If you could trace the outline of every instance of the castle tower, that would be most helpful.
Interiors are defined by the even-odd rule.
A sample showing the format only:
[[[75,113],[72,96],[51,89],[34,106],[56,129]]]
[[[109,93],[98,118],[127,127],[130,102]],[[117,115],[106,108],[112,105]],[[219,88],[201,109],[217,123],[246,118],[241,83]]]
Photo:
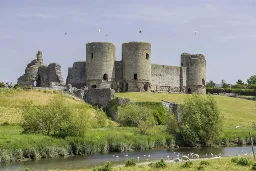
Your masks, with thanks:
[[[123,91],[135,92],[142,91],[150,91],[151,79],[151,44],[146,42],[131,42],[127,43],[123,43],[122,46],[122,52],[123,72],[123,76],[124,82]]]
[[[206,94],[206,63],[205,56],[201,54],[194,54],[182,53],[181,56],[181,66],[187,68],[186,75],[187,80],[186,81],[186,92],[190,94],[192,93],[205,94]]]
[[[107,88],[111,87],[111,85],[115,78],[115,72],[114,68],[115,60],[115,56],[116,50],[114,44],[106,42],[92,42],[86,44],[86,85],[89,89],[92,88]]]

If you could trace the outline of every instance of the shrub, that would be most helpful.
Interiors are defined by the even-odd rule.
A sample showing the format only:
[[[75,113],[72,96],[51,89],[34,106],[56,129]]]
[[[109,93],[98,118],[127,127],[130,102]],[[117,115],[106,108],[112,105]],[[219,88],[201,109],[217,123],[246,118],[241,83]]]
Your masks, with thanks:
[[[59,94],[54,97],[54,98],[50,100],[46,106],[36,106],[31,102],[26,102],[22,108],[23,110],[23,121],[22,123],[23,133],[41,133],[47,135],[55,136],[63,138],[67,136],[83,136],[85,132],[86,124],[86,119],[84,115],[76,110],[72,110],[64,101],[63,96]]]
[[[5,88],[5,84],[2,82],[0,82],[0,88]]]
[[[23,89],[26,90],[31,90],[32,88],[31,84],[30,86],[24,86]]]
[[[210,165],[210,162],[205,160],[204,160],[200,162],[200,165]]]
[[[211,95],[204,96],[196,94],[194,94],[186,99],[185,98],[185,102],[181,107],[179,112],[180,112],[182,120],[180,126],[180,131],[183,140],[187,145],[191,146],[195,146],[199,145],[208,146],[213,145],[215,141],[219,139],[221,134],[223,125],[222,124],[222,120],[221,115],[216,102]]]
[[[245,166],[250,166],[251,165],[251,161],[247,158],[241,157],[237,162],[238,165]]]
[[[16,89],[20,88],[19,84],[15,84],[13,88]]]
[[[239,95],[252,96],[256,95],[256,89],[252,89],[255,87],[251,86],[252,87],[247,87],[251,89],[239,89],[223,88],[207,88],[206,91],[208,93],[213,94],[217,93],[215,94],[226,93],[235,93]]]
[[[119,106],[118,109],[118,122],[124,126],[132,126],[139,127],[140,131],[146,133],[144,132],[150,128],[154,127],[155,124],[153,116],[151,110],[146,107],[141,106],[133,104],[125,104],[127,105]]]
[[[253,163],[252,166],[252,170],[256,170],[256,163]]]
[[[180,167],[187,168],[191,168],[193,164],[191,161],[187,161]]]
[[[150,163],[149,166],[149,167],[156,168],[166,168],[167,167],[166,164],[162,158],[159,162],[154,163]]]
[[[107,162],[105,165],[97,168],[93,168],[93,171],[112,171],[112,169],[110,165],[110,162]]]
[[[197,170],[203,171],[206,170],[205,166],[203,165],[201,165],[197,167]]]
[[[132,158],[133,159],[129,160],[125,163],[125,167],[134,166],[136,165],[136,163],[134,159]]]
[[[167,130],[170,134],[174,135],[179,133],[179,128],[178,123],[176,118],[172,112],[166,112],[166,116],[167,114],[166,118]]]
[[[237,157],[233,157],[231,160],[231,162],[236,163],[238,162],[239,158]]]

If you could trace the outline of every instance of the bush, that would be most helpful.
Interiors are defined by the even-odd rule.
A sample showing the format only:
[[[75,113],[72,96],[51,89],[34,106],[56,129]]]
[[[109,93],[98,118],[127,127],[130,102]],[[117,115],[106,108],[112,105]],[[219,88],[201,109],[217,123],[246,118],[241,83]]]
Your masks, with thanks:
[[[47,135],[55,136],[63,138],[67,136],[84,136],[86,125],[86,119],[84,115],[76,110],[72,110],[64,101],[63,96],[59,94],[54,97],[54,98],[50,100],[46,106],[35,106],[31,101],[24,104],[23,108],[23,121],[22,123],[23,133],[41,133]]]
[[[256,163],[253,163],[252,166],[252,170],[256,170]]]
[[[112,169],[110,165],[110,162],[107,162],[104,166],[96,168],[93,168],[93,171],[112,171]]]
[[[151,110],[146,107],[141,106],[133,104],[125,104],[127,105],[119,106],[118,109],[118,121],[121,125],[126,126],[132,126],[139,127],[140,131],[144,133],[150,128],[153,128],[155,125],[154,118],[152,114]]]
[[[247,158],[243,157],[239,158],[235,157],[236,158],[233,158],[232,157],[231,162],[236,163],[239,165],[244,166],[250,166],[251,165],[251,161]]]
[[[222,120],[221,115],[216,102],[213,97],[209,95],[203,96],[196,94],[194,94],[186,99],[185,98],[185,103],[181,106],[180,110],[181,118],[182,118],[180,126],[180,131],[183,141],[189,146],[198,146],[196,145],[210,146],[214,144],[220,137],[222,130],[223,125],[222,124]]]
[[[15,89],[19,89],[20,88],[19,84],[15,84],[13,88]]]
[[[210,162],[205,160],[204,160],[200,162],[200,165],[210,165]]]
[[[25,90],[31,90],[32,88],[31,84],[30,86],[26,86],[22,88]]]
[[[256,89],[239,89],[223,88],[207,88],[206,91],[208,95],[208,93],[212,94],[229,93],[235,93],[239,95],[251,96],[255,96],[256,94]],[[250,87],[248,88],[252,88],[254,87]]]
[[[0,82],[0,88],[5,88],[5,84],[2,82]]]
[[[191,168],[193,164],[191,161],[187,161],[180,167],[187,168]]]
[[[136,163],[134,159],[132,158],[133,159],[129,160],[125,163],[125,167],[134,166],[136,165]]]
[[[149,166],[149,167],[156,168],[166,168],[167,167],[166,164],[162,158],[159,162],[154,163],[150,163]]]
[[[247,158],[241,157],[237,162],[238,165],[245,166],[250,166],[251,165],[251,161]]]
[[[166,121],[167,126],[167,130],[170,134],[174,135],[179,133],[179,126],[176,118],[172,112],[167,112]]]

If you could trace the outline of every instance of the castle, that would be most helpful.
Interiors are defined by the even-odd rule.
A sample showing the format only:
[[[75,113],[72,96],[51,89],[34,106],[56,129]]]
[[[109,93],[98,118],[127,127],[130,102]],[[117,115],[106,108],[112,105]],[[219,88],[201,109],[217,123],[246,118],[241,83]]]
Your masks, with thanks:
[[[205,86],[206,82],[206,61],[204,55],[200,54],[195,54],[181,53],[181,66],[174,66],[151,64],[151,44],[146,42],[131,42],[122,44],[122,61],[116,61],[116,49],[114,44],[107,42],[92,42],[86,44],[86,61],[82,62],[76,62],[68,70],[68,75],[66,81],[66,85],[70,84],[74,87],[79,88],[87,87],[88,89],[97,88],[111,88],[117,91],[126,92],[138,92],[145,91],[179,93],[194,93],[205,94],[206,92]],[[22,86],[27,86],[29,85],[41,87],[48,87],[52,84],[63,85],[63,81],[60,71],[60,65],[54,63],[47,66],[43,65],[42,58],[42,53],[39,51],[37,55],[37,59],[32,61],[27,67],[24,74],[18,79],[18,83]]]

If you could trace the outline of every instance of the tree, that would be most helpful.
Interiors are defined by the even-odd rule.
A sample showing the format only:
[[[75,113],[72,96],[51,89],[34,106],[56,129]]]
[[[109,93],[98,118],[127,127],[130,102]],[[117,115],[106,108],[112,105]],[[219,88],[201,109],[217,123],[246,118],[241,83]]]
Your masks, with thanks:
[[[237,79],[239,80],[235,83],[237,84],[242,85],[244,85],[244,83],[241,79]]]
[[[222,88],[230,88],[230,84],[227,84],[225,80],[221,80]]]
[[[256,84],[256,75],[254,75],[250,77],[247,81],[248,85]]]
[[[185,143],[190,146],[195,146],[199,145],[208,146],[213,145],[215,141],[219,138],[222,131],[222,118],[216,102],[213,96],[209,95],[203,96],[197,94],[193,94],[192,96],[185,99],[185,102],[180,109],[181,118],[182,118],[180,126],[180,133]]]
[[[23,120],[22,125],[23,133],[39,133],[50,136],[55,136],[63,138],[67,136],[83,136],[85,132],[86,128],[86,120],[85,116],[81,113],[76,113],[76,110],[72,110],[64,100],[63,95],[57,95],[48,102],[46,106],[38,106],[34,105],[32,101],[26,102],[23,106],[23,114],[22,112]]]
[[[209,88],[215,88],[216,87],[216,83],[215,83],[211,80],[210,79],[209,83],[206,84],[206,87]]]

